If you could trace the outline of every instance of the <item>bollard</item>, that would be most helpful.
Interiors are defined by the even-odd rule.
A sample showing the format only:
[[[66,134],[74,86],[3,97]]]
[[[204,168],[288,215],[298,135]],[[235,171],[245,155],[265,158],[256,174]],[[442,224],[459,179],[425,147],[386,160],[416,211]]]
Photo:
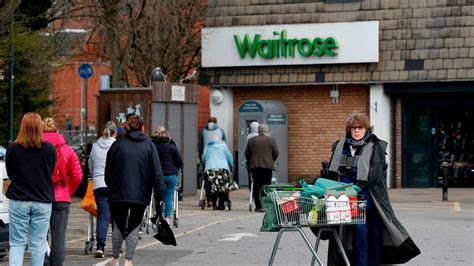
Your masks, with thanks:
[[[443,181],[442,198],[443,201],[448,201],[448,174],[450,165],[451,164],[447,162],[443,162],[441,166],[444,171]]]

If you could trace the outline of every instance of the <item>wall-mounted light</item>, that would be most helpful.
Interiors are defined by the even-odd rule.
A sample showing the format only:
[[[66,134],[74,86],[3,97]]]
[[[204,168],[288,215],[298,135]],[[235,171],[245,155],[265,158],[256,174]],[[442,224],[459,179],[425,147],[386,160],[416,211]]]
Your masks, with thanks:
[[[339,97],[339,92],[338,85],[333,85],[332,89],[330,91],[330,98],[332,98],[332,103],[338,103]]]
[[[219,89],[213,89],[212,93],[211,94],[211,99],[213,103],[217,105],[223,102],[223,94],[221,90]]]

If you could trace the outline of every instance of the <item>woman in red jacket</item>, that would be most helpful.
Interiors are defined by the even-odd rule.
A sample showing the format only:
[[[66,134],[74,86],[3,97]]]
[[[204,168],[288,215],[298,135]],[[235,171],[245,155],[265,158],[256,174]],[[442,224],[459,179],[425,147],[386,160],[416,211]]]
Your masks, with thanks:
[[[52,178],[55,198],[52,205],[52,210],[50,222],[51,244],[51,252],[49,258],[49,265],[63,265],[65,257],[65,239],[69,213],[69,209],[71,202],[71,196],[75,191],[79,185],[82,179],[82,170],[77,156],[73,149],[66,144],[63,136],[59,134],[54,120],[48,117],[43,120],[44,140],[52,143],[56,150],[57,159]]]

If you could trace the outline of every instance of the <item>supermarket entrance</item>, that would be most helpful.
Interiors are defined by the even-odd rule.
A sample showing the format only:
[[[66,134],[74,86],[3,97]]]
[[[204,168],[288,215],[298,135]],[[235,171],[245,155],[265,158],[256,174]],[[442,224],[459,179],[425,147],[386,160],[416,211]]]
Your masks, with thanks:
[[[462,187],[474,187],[474,122],[474,105],[472,99],[474,99],[474,93],[458,93],[444,94],[431,94],[409,95],[409,97],[403,97],[402,120],[403,125],[402,134],[402,170],[403,174],[402,187],[435,187],[439,185],[439,181],[443,174],[440,164],[445,161],[450,162],[449,175],[449,186]]]

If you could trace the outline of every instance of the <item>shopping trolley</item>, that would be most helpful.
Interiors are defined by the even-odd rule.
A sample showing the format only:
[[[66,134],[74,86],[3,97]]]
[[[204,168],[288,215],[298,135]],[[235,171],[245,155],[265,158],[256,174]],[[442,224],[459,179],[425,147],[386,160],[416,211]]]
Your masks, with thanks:
[[[88,252],[92,252],[95,243],[94,224],[94,217],[92,214],[88,213],[89,218],[88,216],[87,233],[87,239],[86,237],[84,252],[86,255],[90,253]]]
[[[333,225],[344,225],[365,224],[366,216],[365,201],[353,201],[349,204],[350,216],[346,211],[344,220],[332,219],[326,215],[326,202],[324,199],[299,197],[299,192],[291,191],[283,191],[275,190],[270,193],[271,199],[273,200],[278,224],[280,229],[276,238],[269,263],[271,266],[275,258],[283,232],[298,231],[301,236],[313,255],[311,264],[317,261],[319,265],[323,265],[321,260],[317,253],[318,248],[322,231],[328,231],[332,233],[343,257],[346,265],[350,265],[341,242],[339,235]],[[301,227],[320,227],[314,248]],[[337,211],[332,209],[330,211]]]
[[[182,180],[182,172],[181,168],[178,172],[177,178],[177,182],[175,188],[173,202],[173,224],[176,228],[178,227],[179,215],[179,193],[181,188]]]
[[[250,187],[249,204],[249,212],[253,211],[252,210],[253,202],[253,194],[254,184],[252,176],[253,175],[249,172]]]
[[[200,206],[203,211],[204,209],[206,204],[205,195],[205,178],[206,178],[204,174],[202,174],[201,191],[200,190],[199,204],[199,208]]]
[[[150,203],[146,208],[143,217],[142,222],[140,226],[140,232],[143,232],[143,227],[145,228],[145,232],[149,235],[151,232],[155,232],[158,230],[157,229],[156,225],[152,222],[152,218],[156,215],[155,211],[155,207],[154,192],[152,192]]]

